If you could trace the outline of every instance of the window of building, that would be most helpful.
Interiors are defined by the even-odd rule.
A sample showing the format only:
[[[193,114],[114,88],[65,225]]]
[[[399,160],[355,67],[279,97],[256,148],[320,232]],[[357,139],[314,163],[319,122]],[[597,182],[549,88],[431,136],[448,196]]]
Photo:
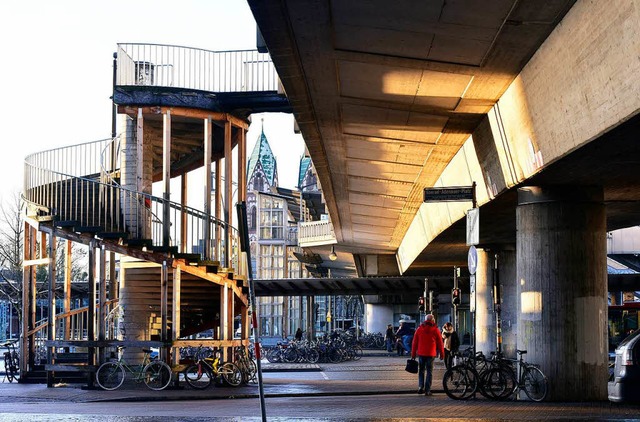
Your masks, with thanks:
[[[261,174],[257,174],[254,180],[254,190],[261,192],[264,190],[264,182]]]
[[[248,220],[249,218],[248,224],[249,228],[255,231],[257,219],[257,214],[256,207],[252,206],[249,213]]]
[[[279,279],[284,278],[284,245],[270,245],[260,244],[259,265],[259,279]]]
[[[263,240],[269,240],[284,239],[284,214],[283,205],[284,199],[276,198],[264,195],[260,197],[260,238]]]

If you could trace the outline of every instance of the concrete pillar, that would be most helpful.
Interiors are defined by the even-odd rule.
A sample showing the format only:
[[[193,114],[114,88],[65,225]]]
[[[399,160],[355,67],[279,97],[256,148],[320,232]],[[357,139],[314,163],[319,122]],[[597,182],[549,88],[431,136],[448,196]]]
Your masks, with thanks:
[[[498,266],[502,297],[501,306],[502,351],[504,356],[511,358],[516,358],[517,336],[518,305],[516,287],[516,254],[515,250],[506,250],[504,249],[498,252],[499,257]]]
[[[476,290],[476,313],[475,317],[476,343],[476,351],[481,351],[488,357],[492,351],[496,351],[497,343],[496,344],[495,316],[493,306],[493,253],[485,249],[478,248],[477,251],[478,260],[477,264],[475,288]]]
[[[526,360],[538,364],[549,379],[550,391],[548,399],[560,401],[582,401],[605,400],[607,396],[607,279],[606,256],[606,223],[602,189],[591,187],[556,187],[521,187],[518,192],[517,223],[517,292],[519,303],[517,348],[527,350]]]
[[[396,326],[398,321],[393,322],[393,306],[385,304],[365,304],[366,320],[366,326],[365,328],[366,332],[374,333],[378,332],[385,333],[387,325],[390,323]]]

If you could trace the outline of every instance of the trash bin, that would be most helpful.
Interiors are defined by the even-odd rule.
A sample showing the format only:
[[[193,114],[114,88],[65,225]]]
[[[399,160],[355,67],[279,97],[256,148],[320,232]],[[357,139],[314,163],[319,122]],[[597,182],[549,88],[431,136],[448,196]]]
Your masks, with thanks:
[[[640,329],[634,332],[622,341],[615,351],[615,362],[613,378],[608,384],[608,397],[611,402],[640,402]]]
[[[154,85],[154,75],[155,65],[147,61],[135,61],[135,67],[136,85],[148,85],[146,86]]]

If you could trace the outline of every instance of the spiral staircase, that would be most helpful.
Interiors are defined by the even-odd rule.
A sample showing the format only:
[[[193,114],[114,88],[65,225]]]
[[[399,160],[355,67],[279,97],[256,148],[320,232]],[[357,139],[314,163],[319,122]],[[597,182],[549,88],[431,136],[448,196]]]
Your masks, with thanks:
[[[79,374],[92,386],[92,372],[116,346],[159,347],[163,360],[177,362],[178,348],[189,345],[189,336],[213,328],[215,333],[210,345],[224,349],[248,343],[248,286],[246,280],[246,257],[241,253],[237,229],[212,215],[210,209],[201,211],[170,200],[166,189],[161,198],[138,188],[141,169],[130,149],[144,147],[147,182],[164,181],[230,156],[232,146],[243,146],[247,115],[254,111],[282,111],[283,96],[272,81],[263,86],[265,75],[260,68],[273,63],[254,52],[232,52],[218,53],[172,46],[120,44],[114,64],[114,100],[118,114],[138,124],[138,131],[107,139],[35,153],[25,159],[23,199],[26,205],[21,382],[41,382],[44,376],[49,386]],[[54,244],[57,238],[89,246],[88,306],[73,310],[66,303],[62,313],[55,314],[57,294]],[[35,268],[39,265],[49,265],[48,318],[38,324],[35,319]],[[122,328],[141,314],[145,329],[132,336]],[[106,253],[111,261],[118,255],[119,274],[106,276]],[[241,320],[242,337],[234,340],[234,320]],[[214,139],[213,145],[205,146],[207,134]],[[174,119],[167,130],[166,115],[172,115]],[[209,125],[202,136],[202,121]],[[170,150],[166,145],[167,132],[171,140]],[[99,274],[95,274],[96,262],[100,263]],[[218,183],[215,195],[222,195]],[[230,75],[219,75],[226,68]],[[275,79],[272,71],[266,79]],[[242,80],[240,85],[228,81]]]

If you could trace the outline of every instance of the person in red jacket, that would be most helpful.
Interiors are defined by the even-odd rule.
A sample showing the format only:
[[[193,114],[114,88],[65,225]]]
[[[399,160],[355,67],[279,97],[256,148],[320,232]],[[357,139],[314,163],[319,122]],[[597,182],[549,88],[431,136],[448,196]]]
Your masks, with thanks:
[[[436,325],[434,315],[428,314],[425,320],[416,331],[413,338],[411,354],[412,359],[418,356],[419,365],[418,380],[419,389],[418,394],[432,395],[431,390],[433,368],[433,363],[436,356],[442,360],[444,356],[444,350],[441,332]],[[426,381],[425,378],[425,367],[426,369]]]

